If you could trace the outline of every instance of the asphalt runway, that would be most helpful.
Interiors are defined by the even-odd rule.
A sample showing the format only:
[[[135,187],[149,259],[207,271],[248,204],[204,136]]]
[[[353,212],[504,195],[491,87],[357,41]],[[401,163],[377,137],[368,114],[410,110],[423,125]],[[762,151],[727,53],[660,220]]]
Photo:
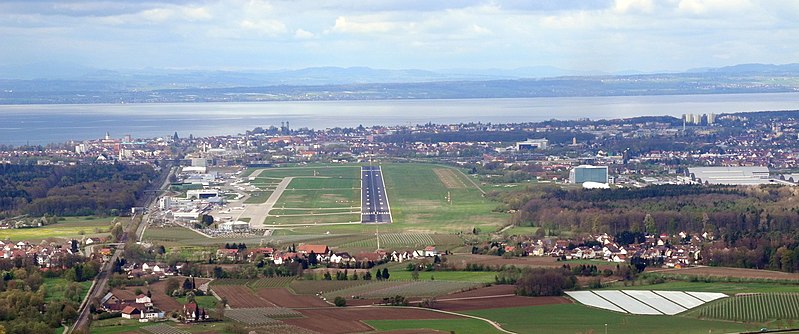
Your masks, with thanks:
[[[361,223],[392,223],[392,218],[384,182],[381,167],[377,166],[362,166],[361,175],[361,200],[362,206]]]

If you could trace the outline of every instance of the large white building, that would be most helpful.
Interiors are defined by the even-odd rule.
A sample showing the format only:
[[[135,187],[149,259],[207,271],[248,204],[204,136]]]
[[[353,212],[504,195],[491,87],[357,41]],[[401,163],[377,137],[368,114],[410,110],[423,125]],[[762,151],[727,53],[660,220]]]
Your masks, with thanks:
[[[522,142],[516,142],[516,150],[519,151],[535,149],[539,149],[544,150],[548,148],[549,141],[546,139],[529,139]]]
[[[768,167],[751,167],[746,166],[742,167],[694,167],[687,169],[693,181],[704,184],[741,185],[752,185],[769,184],[787,182],[771,177]]]
[[[587,182],[593,182],[605,184],[609,184],[609,174],[607,166],[580,165],[575,167],[570,170],[569,177],[569,183],[581,184]]]

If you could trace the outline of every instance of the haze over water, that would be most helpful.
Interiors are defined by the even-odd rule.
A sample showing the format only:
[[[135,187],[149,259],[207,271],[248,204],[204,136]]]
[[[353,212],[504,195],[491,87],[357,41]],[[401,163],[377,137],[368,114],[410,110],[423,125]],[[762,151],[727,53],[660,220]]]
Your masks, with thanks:
[[[799,93],[775,94],[687,95],[599,97],[498,99],[416,100],[264,102],[258,103],[207,103],[137,104],[0,105],[0,143],[13,145],[58,143],[73,140],[99,139],[108,131],[116,139],[128,134],[136,138],[148,138],[171,135],[176,131],[181,137],[237,134],[258,127],[280,126],[281,122],[288,121],[293,129],[304,127],[319,129],[338,127],[423,124],[429,122],[443,124],[472,122],[513,123],[542,121],[551,119],[568,120],[587,117],[593,120],[659,115],[679,116],[685,113],[727,113],[749,111],[799,110]]]

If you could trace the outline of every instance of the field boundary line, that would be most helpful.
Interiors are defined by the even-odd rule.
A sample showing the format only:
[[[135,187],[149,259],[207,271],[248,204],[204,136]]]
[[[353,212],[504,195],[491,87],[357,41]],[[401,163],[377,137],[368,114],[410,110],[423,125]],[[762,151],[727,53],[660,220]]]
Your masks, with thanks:
[[[484,195],[486,195],[486,192],[475,182],[464,173],[463,172],[463,171],[459,169],[455,169],[468,180]]]
[[[477,316],[449,311],[440,310],[436,309],[419,307],[413,306],[391,306],[371,305],[361,306],[364,307],[390,308],[408,308],[413,309],[426,310],[435,312],[463,317],[475,319],[483,321],[489,324],[496,329],[504,333],[512,334],[516,334],[518,333],[507,330],[503,328],[496,322],[492,320],[485,318]]]

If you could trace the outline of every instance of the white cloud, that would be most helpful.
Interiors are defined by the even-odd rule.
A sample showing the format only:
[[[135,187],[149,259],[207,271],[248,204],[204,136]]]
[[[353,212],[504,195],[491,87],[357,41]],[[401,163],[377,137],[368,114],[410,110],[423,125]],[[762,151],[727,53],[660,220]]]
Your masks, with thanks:
[[[298,39],[310,39],[315,37],[315,34],[311,32],[307,31],[303,29],[296,29],[295,34],[294,32],[294,37]]]
[[[286,25],[280,21],[274,20],[244,20],[240,22],[239,26],[243,29],[263,35],[273,36],[281,34],[286,32]]]
[[[334,26],[329,30],[333,32],[344,33],[366,34],[385,33],[398,29],[399,25],[393,22],[384,21],[378,18],[366,17],[352,17],[348,18],[344,16],[340,16],[336,18]]]
[[[639,12],[646,13],[652,13],[655,9],[655,3],[651,0],[616,0],[614,6],[614,11],[621,13]]]

